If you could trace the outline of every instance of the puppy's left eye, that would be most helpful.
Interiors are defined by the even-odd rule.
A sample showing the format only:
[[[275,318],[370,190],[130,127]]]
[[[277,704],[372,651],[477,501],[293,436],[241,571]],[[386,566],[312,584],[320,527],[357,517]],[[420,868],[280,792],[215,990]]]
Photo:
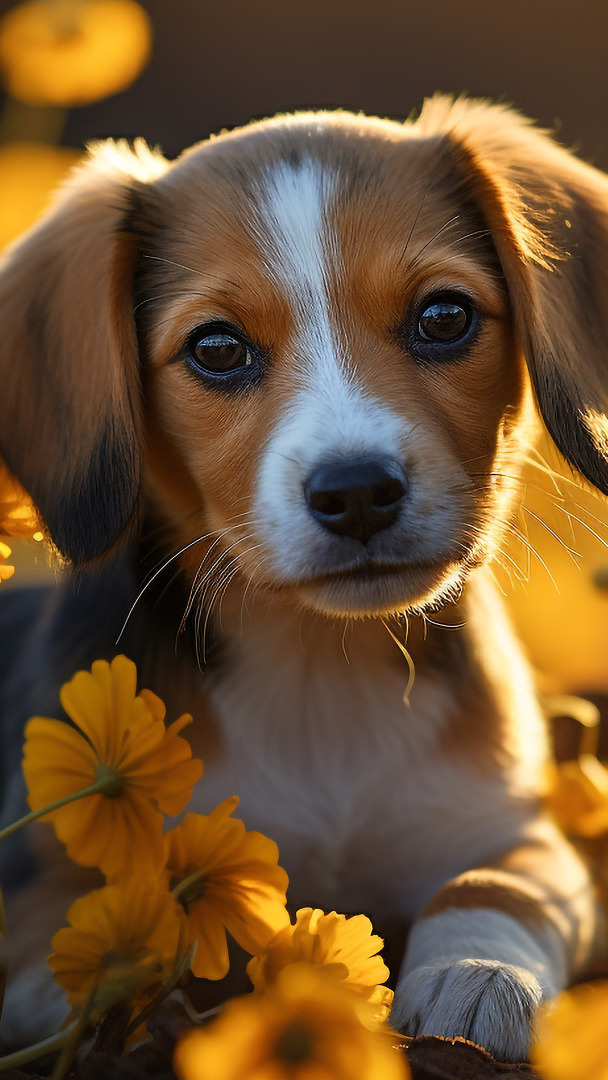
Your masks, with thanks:
[[[406,343],[415,357],[422,362],[435,362],[443,360],[456,359],[468,349],[480,325],[480,315],[472,300],[466,294],[445,291],[429,295],[423,301],[412,308],[402,329]]]
[[[422,341],[448,344],[459,342],[466,336],[471,326],[473,309],[470,301],[465,297],[439,294],[430,298],[423,304],[418,318],[417,333]]]

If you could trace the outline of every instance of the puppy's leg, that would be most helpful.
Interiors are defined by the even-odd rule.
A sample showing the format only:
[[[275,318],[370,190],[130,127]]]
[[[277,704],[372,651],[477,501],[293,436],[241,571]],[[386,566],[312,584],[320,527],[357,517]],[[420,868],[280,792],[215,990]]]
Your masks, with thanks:
[[[406,1033],[465,1037],[481,1045],[501,1060],[514,1061],[526,1059],[535,1011],[540,1003],[555,996],[587,959],[600,925],[592,885],[587,871],[571,847],[549,821],[538,825],[534,839],[496,860],[491,867],[469,871],[444,885],[412,927],[391,1020]]]

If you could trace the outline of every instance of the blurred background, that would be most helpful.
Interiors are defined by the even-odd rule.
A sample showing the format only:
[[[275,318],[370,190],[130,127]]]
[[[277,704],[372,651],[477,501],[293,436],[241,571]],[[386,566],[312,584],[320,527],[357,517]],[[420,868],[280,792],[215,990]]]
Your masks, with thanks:
[[[19,233],[40,213],[54,186],[89,138],[143,136],[170,156],[212,132],[280,111],[313,107],[344,107],[402,119],[436,90],[487,96],[507,101],[554,130],[561,140],[597,166],[608,169],[607,81],[608,61],[608,5],[602,0],[512,0],[505,2],[434,0],[426,3],[389,0],[212,0],[37,0],[24,4],[0,0],[0,63],[4,88],[0,108],[0,247]],[[527,473],[526,503],[496,575],[511,604],[520,630],[546,689],[604,694],[608,691],[608,506],[575,482],[546,444]],[[2,588],[49,573],[41,543],[10,540],[17,572]],[[545,459],[560,478],[547,472]]]

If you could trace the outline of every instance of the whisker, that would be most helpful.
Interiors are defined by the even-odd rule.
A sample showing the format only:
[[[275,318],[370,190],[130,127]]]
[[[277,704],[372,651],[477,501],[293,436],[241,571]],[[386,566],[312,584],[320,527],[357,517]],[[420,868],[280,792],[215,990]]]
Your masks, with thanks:
[[[151,255],[147,253],[144,253],[144,258],[154,261],[156,261],[179,268],[183,269],[200,277],[204,276],[201,271],[198,271],[191,267],[177,261],[158,256]]]
[[[506,560],[513,568],[517,580],[521,582],[529,583],[529,581],[516,562],[508,553],[498,546],[493,549],[493,557],[499,556],[502,560]],[[505,571],[511,580],[510,573],[503,563],[500,563]]]
[[[119,643],[127,625],[137,605],[145,593],[162,572],[172,563],[183,554],[215,533],[216,529],[211,532],[200,536],[189,542],[165,560],[162,564],[142,587],[130,607],[115,644]]]
[[[277,456],[279,456],[301,467],[302,462],[296,459],[274,449],[270,449],[268,452]]]
[[[118,644],[135,609],[145,593],[164,570],[170,566],[173,562],[190,549],[213,536],[227,532],[232,528],[236,528],[247,525],[247,521],[240,524],[230,524],[222,530],[213,529],[197,537],[163,560],[159,566],[152,572],[150,577],[143,584],[130,607],[115,643]]]
[[[211,568],[205,571],[199,582],[199,576],[207,559],[208,559],[214,549],[232,529],[251,527],[254,522],[248,519],[239,523],[228,526],[222,530],[207,550],[197,569],[192,582],[188,599],[182,620],[180,626],[180,632],[185,628],[185,624],[193,605],[196,594],[204,584],[206,579],[213,571],[222,559],[231,549],[237,541],[235,538],[233,545],[222,551],[218,559]]]
[[[551,581],[558,594],[560,594],[560,590],[554,578],[547,565],[539,553],[530,542],[528,538],[524,536],[514,523],[505,521],[504,526],[511,531],[514,535],[538,560],[543,567]]]
[[[399,264],[402,263],[408,251],[409,246],[428,196],[429,188],[426,187],[416,213],[406,241],[405,246],[399,258]]]
[[[499,581],[496,576],[491,565],[488,565],[487,569],[491,576],[493,581],[500,593],[506,600],[507,594]]]
[[[410,703],[409,698],[415,679],[415,665],[412,657],[405,645],[401,643],[385,618],[381,618],[382,623],[404,657],[408,666],[408,679],[405,690],[403,694],[403,701],[407,707]]]
[[[564,507],[556,504],[556,509],[561,510],[570,520],[574,520],[589,532],[604,548],[608,548],[608,543],[593,529],[583,520]],[[596,519],[601,524],[607,527],[606,523],[602,523],[600,519]]]
[[[491,235],[490,230],[486,229],[480,229],[478,230],[472,231],[460,237],[456,238],[453,242],[454,244],[463,242],[469,239],[475,238],[486,237]]]
[[[182,621],[184,622],[196,599],[199,608],[204,606],[207,591],[213,582],[213,574],[226,558],[233,559],[232,553],[238,544],[245,543],[256,534],[252,533],[244,537],[236,537],[228,547],[222,550],[211,567],[205,571],[200,581],[196,582],[191,591],[186,612]],[[256,522],[247,522],[242,524],[249,526]],[[197,576],[205,561],[204,559],[197,572]]]
[[[432,243],[434,243],[443,233],[460,219],[461,214],[456,214],[439,228],[435,233],[423,246],[416,254],[413,260],[409,263],[407,268],[409,272],[416,268],[422,256]]]
[[[565,549],[578,567],[575,557],[582,558],[581,553],[571,549],[555,531],[548,526],[546,522],[530,509],[524,505],[522,505],[521,509],[528,514],[549,532],[550,535]],[[558,505],[556,508],[561,509]]]
[[[152,302],[164,300],[176,297],[190,296],[203,298],[208,300],[208,294],[190,289],[173,291],[168,292],[143,299],[134,306],[133,311],[136,312],[142,307]]]

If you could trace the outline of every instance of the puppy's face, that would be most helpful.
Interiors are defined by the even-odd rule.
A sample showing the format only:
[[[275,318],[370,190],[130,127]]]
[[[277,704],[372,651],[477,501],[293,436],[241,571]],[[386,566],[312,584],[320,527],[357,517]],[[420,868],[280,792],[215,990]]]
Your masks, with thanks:
[[[58,549],[79,567],[107,554],[138,523],[143,491],[170,524],[196,584],[218,590],[230,579],[324,612],[350,616],[428,607],[456,593],[467,573],[493,551],[512,502],[531,418],[531,391],[557,447],[585,478],[608,495],[608,211],[608,181],[503,106],[437,97],[426,103],[418,120],[401,124],[338,113],[279,118],[207,142],[171,164],[147,151],[105,144],[92,153],[39,224],[0,262],[0,451],[35,501]]]
[[[449,595],[492,546],[497,520],[505,515],[519,465],[526,378],[514,341],[505,285],[482,217],[450,179],[450,161],[440,146],[412,141],[391,142],[370,122],[349,127],[292,122],[215,142],[183,159],[159,186],[163,226],[142,257],[138,301],[149,374],[148,390],[152,409],[152,482],[174,516],[188,517],[180,542],[213,530],[214,556],[226,551],[246,581],[322,611],[342,615],[370,614],[423,606]]]

